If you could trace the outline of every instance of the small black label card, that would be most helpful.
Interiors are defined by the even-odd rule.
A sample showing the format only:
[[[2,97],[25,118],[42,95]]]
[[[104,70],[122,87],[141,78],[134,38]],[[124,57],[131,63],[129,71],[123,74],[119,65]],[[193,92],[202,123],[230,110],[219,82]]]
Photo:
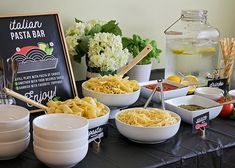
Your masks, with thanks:
[[[208,83],[208,87],[215,87],[219,88],[223,90],[226,90],[227,88],[227,86],[228,82],[226,81],[228,81],[227,78],[225,79],[221,79],[209,80]]]
[[[194,118],[193,119],[193,133],[197,132],[197,130],[203,127],[207,127],[209,123],[209,112],[207,112],[205,113],[200,115]]]
[[[93,141],[98,138],[107,137],[108,129],[108,124],[104,124],[106,125],[102,125],[91,129],[89,129],[89,133],[87,134],[89,134],[89,138],[87,139],[89,139],[89,143]]]

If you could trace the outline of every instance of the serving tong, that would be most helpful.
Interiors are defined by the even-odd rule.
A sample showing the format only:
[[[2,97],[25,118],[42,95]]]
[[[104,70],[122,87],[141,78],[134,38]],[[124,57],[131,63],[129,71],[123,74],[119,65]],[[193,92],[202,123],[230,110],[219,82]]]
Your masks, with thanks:
[[[151,93],[151,94],[147,100],[144,106],[145,110],[151,101],[152,99],[152,98],[154,95],[157,89],[160,88],[160,93],[161,101],[162,109],[165,110],[164,96],[163,89],[163,79],[159,80],[155,87]]]

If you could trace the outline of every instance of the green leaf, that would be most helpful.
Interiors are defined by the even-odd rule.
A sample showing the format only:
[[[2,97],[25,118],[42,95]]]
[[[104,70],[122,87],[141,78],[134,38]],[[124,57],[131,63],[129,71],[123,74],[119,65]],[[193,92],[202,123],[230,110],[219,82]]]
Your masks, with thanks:
[[[122,40],[123,49],[124,48],[129,48],[127,47],[133,44],[133,40],[132,39],[127,37],[123,37]]]
[[[101,32],[112,33],[116,35],[118,35],[122,36],[122,32],[120,28],[116,22],[115,20],[112,20],[102,26],[102,28]]]
[[[54,49],[51,47],[47,47],[45,50],[45,51],[47,54],[48,55],[52,55]]]
[[[102,28],[103,27],[99,24],[98,24],[94,25],[94,26],[88,33],[88,35],[94,36],[95,34],[101,32]]]
[[[78,20],[80,19],[75,18],[75,22],[78,23],[82,23],[84,21]]]
[[[81,63],[81,58],[86,55],[87,55],[89,48],[89,41],[91,37],[92,39],[92,36],[88,35],[90,36],[86,36],[82,37],[79,41],[78,39],[78,44],[75,48],[75,50],[77,54],[77,55],[74,56],[74,60],[79,63]]]
[[[51,100],[55,101],[59,101],[60,97],[56,96]]]
[[[160,62],[160,58],[159,55],[161,52],[161,50],[157,48],[157,44],[155,40],[145,39],[142,38],[138,35],[134,34],[132,37],[132,39],[127,38],[123,38],[123,47],[124,45],[128,48],[129,52],[131,52],[133,56],[134,57],[138,55],[140,51],[141,51],[149,44],[151,44],[153,48],[153,49],[146,57],[141,60],[138,64],[147,64],[151,63],[152,60],[155,59],[158,61],[156,62]],[[132,43],[128,42],[131,41],[132,41]]]

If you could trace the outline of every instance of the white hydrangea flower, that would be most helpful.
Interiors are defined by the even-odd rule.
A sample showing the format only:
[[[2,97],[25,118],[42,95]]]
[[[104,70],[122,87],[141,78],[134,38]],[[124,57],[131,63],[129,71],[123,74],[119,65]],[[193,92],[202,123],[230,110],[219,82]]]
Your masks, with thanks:
[[[100,24],[101,26],[107,23],[107,22],[102,20],[96,19],[91,19],[93,20],[88,20],[90,21],[85,22],[85,31],[88,32],[97,24]]]
[[[88,55],[89,59],[88,66],[95,68],[100,68],[101,71],[115,71],[117,70],[126,64],[130,55],[129,51],[126,49],[123,50],[122,41],[121,37],[110,33],[96,33],[93,39],[90,39],[89,44],[89,50]]]
[[[76,24],[68,28],[65,35],[66,35],[66,39],[69,55],[72,56],[76,55],[76,51],[75,48],[78,44],[78,39],[85,35],[85,27],[86,27],[84,23],[80,22],[81,23],[74,23]]]
[[[85,33],[89,32],[96,24],[100,24],[101,26],[107,23],[106,21],[98,20],[94,19],[86,22],[82,22],[76,23],[67,29],[65,34],[69,55],[72,57],[77,54],[76,53],[75,47],[79,44],[78,43],[77,41],[82,37],[85,36]]]

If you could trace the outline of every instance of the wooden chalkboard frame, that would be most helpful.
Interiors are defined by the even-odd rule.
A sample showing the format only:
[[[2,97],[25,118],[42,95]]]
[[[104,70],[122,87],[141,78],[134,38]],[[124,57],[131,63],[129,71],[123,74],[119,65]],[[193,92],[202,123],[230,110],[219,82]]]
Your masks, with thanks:
[[[62,48],[63,54],[65,61],[65,65],[68,73],[70,86],[72,90],[72,93],[71,93],[74,97],[78,95],[75,80],[71,63],[68,51],[67,46],[65,39],[64,31],[63,30],[61,21],[59,16],[58,13],[30,13],[28,14],[22,14],[4,15],[0,15],[0,20],[4,18],[8,18],[21,17],[30,17],[45,16],[51,16],[55,17],[56,22],[56,26],[58,30],[59,37]]]

